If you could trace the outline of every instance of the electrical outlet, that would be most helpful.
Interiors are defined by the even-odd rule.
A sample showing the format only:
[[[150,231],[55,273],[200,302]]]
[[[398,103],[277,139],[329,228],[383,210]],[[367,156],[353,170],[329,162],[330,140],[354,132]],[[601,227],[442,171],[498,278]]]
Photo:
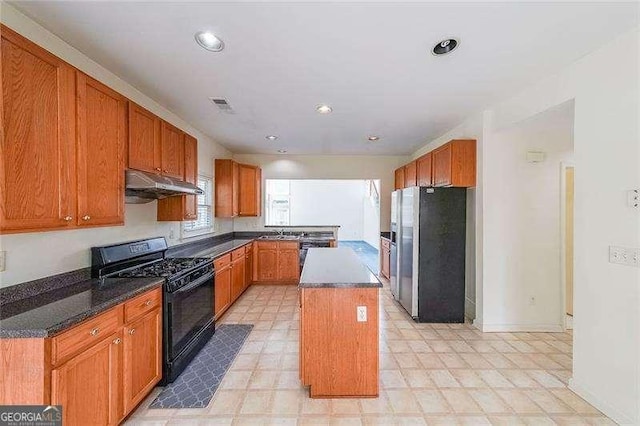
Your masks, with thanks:
[[[530,306],[534,306],[536,303],[536,301],[535,296],[530,296],[529,299],[529,304]]]
[[[365,306],[357,306],[357,321],[360,322],[366,322],[367,320],[367,307]]]
[[[169,240],[171,240],[175,239],[175,231],[172,229],[171,229],[168,236]]]
[[[609,262],[611,263],[625,265],[635,267],[640,267],[640,249],[632,248],[628,248],[616,246],[609,246]]]
[[[640,189],[633,189],[635,190],[630,190],[627,192],[628,196],[627,202],[629,207],[637,209],[640,209]]]
[[[6,267],[6,251],[0,251],[0,272],[1,272],[5,271]]]

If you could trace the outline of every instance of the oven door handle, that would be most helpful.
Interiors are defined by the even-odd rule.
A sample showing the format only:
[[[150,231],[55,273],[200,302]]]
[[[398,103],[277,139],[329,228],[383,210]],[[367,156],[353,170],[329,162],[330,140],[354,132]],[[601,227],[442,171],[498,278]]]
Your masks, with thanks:
[[[211,272],[210,272],[199,278],[195,281],[190,283],[186,286],[182,287],[171,293],[172,294],[180,293],[189,291],[199,286],[205,282],[213,278],[215,273]]]

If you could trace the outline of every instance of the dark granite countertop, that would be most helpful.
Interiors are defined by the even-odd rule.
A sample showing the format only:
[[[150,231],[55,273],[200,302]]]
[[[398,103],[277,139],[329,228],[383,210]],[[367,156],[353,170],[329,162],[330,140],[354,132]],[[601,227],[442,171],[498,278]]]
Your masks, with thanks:
[[[378,279],[358,257],[351,248],[341,247],[336,248],[311,248],[308,252],[300,280],[299,288],[375,288],[382,287],[381,283]]]
[[[204,257],[215,258],[223,255],[254,241],[254,239],[235,239],[227,241],[221,242],[213,246],[208,247],[198,246],[194,247],[190,250],[183,250],[178,253],[172,254],[173,257]]]
[[[133,278],[121,279],[114,278],[104,280],[103,284],[97,279],[90,279],[50,291],[0,305],[0,338],[25,338],[50,337],[133,297],[160,285],[164,282],[164,278]]]

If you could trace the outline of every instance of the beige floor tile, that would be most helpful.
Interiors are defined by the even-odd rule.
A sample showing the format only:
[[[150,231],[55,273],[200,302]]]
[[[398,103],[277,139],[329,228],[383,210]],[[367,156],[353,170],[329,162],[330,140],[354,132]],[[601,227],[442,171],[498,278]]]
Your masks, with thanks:
[[[512,413],[513,411],[496,393],[488,389],[469,389],[468,392],[471,396],[486,414],[495,414]]]
[[[209,414],[216,415],[234,415],[239,409],[244,400],[245,392],[246,391],[218,389],[215,394],[212,400],[207,407]]]
[[[418,359],[425,369],[442,369],[446,367],[442,362],[438,355],[434,353],[422,353],[417,355]]]
[[[302,400],[301,413],[304,415],[331,415],[331,401],[328,399],[321,399],[303,398]]]
[[[331,411],[332,415],[344,415],[361,414],[361,408],[358,400],[356,399],[344,398],[346,399],[331,399]]]
[[[467,390],[461,389],[440,389],[443,395],[455,413],[465,413],[469,414],[474,413],[480,413],[483,411],[470,395]]]
[[[468,369],[456,369],[450,371],[451,375],[459,382],[462,387],[469,388],[476,388],[489,387],[485,382],[484,383],[476,371]]]
[[[409,414],[420,413],[421,411],[420,407],[414,396],[413,392],[410,390],[389,390],[387,394],[392,407],[393,411],[398,414]]]
[[[565,386],[562,382],[552,375],[543,370],[530,370],[525,372],[530,376],[542,386],[546,388],[565,388]]]
[[[248,384],[248,389],[274,389],[275,387],[276,380],[279,374],[279,371],[269,370],[257,370],[253,372]]]
[[[408,387],[408,386],[400,370],[382,370],[380,373],[380,382],[383,387],[387,389],[398,388],[404,388]]]
[[[397,353],[393,354],[399,367],[403,369],[422,368],[422,365],[419,360],[418,357],[411,352],[404,353]]]
[[[402,370],[402,373],[405,380],[409,387],[414,388],[434,388],[437,386],[433,382],[430,377],[429,370],[419,369],[421,370]]]
[[[230,370],[226,374],[220,385],[220,388],[225,389],[246,389],[252,374],[252,371],[235,371]]]
[[[495,391],[517,414],[529,414],[542,413],[543,411],[538,405],[525,394],[523,390],[517,390],[499,389]]]
[[[366,398],[360,399],[361,410],[364,415],[371,414],[388,414],[393,413],[389,400],[387,396],[386,392],[382,391],[378,398]]]
[[[252,414],[263,415],[268,412],[269,407],[271,402],[272,391],[258,390],[254,390],[246,393],[242,404],[240,408],[240,414]]]
[[[560,399],[556,397],[548,391],[544,389],[537,389],[533,390],[529,390],[525,391],[526,395],[535,402],[546,412],[550,414],[558,414],[573,413],[574,411]]]
[[[440,391],[434,389],[432,390],[416,390],[414,393],[417,400],[423,412],[429,414],[434,414],[438,413],[445,414],[453,411]]]
[[[497,388],[511,388],[515,386],[510,382],[497,370],[479,370],[478,373],[482,380],[490,386],[488,387]]]
[[[454,353],[440,353],[439,357],[447,369],[451,369],[468,368],[468,366],[462,358],[458,354]]]
[[[300,390],[278,390],[273,392],[272,398],[271,411],[273,415],[296,415],[301,411],[302,399],[305,398]]]

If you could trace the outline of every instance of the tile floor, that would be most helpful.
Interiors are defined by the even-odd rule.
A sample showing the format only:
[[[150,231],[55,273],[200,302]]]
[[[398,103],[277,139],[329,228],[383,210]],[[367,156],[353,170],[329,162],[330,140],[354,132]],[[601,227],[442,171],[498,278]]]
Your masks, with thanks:
[[[147,408],[159,390],[155,390],[128,419],[127,424],[138,425],[375,425],[554,425],[605,425],[614,423],[568,389],[565,384],[571,375],[572,337],[570,333],[482,333],[468,324],[415,324],[392,299],[387,285],[381,291],[381,352],[380,395],[379,399],[353,399],[311,400],[300,386],[298,378],[298,325],[297,288],[293,286],[252,286],[223,318],[222,323],[251,323],[255,326],[209,405],[201,409],[164,410]]]

